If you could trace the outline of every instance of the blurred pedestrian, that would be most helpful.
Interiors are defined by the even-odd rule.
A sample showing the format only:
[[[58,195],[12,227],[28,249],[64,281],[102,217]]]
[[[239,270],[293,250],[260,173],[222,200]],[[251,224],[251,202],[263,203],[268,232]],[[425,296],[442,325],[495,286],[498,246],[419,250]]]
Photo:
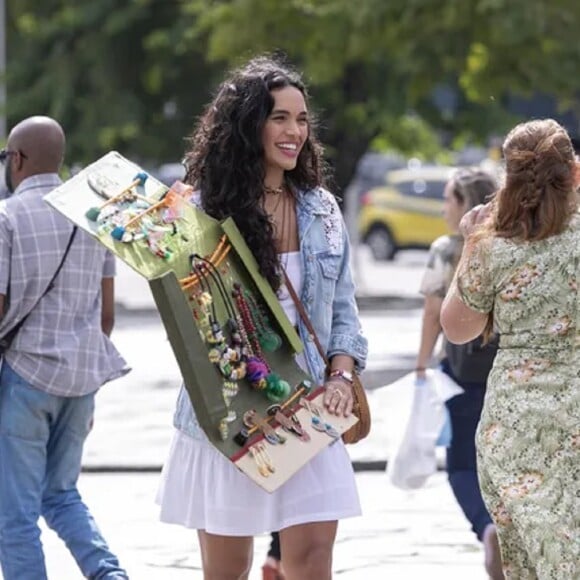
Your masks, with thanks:
[[[492,326],[500,332],[500,346],[488,382],[485,402],[476,437],[479,478],[484,498],[497,527],[506,578],[571,579],[580,577],[580,519],[579,515],[580,443],[578,328],[578,278],[580,274],[580,224],[577,189],[580,173],[569,136],[561,126],[551,119],[518,124],[507,136],[502,148],[506,165],[506,184],[497,193],[487,218],[478,210],[466,216],[463,224],[469,234],[455,277],[443,305],[441,321],[448,339],[459,344],[470,340]]]
[[[84,442],[92,426],[95,392],[103,383],[124,374],[126,365],[108,338],[113,326],[114,257],[88,235],[78,230],[44,201],[42,197],[61,183],[58,173],[64,155],[65,137],[59,124],[49,117],[30,117],[17,124],[9,134],[6,148],[0,152],[0,159],[5,165],[5,181],[13,195],[0,203],[0,335],[4,340],[12,330],[11,344],[5,347],[0,374],[0,562],[4,580],[43,580],[47,578],[38,522],[40,515],[66,544],[85,577],[104,580],[127,578],[116,557],[108,548],[77,488]]]
[[[352,373],[364,367],[367,351],[366,338],[362,338],[349,262],[350,251],[344,223],[334,196],[323,187],[321,150],[314,136],[304,85],[297,74],[272,59],[260,57],[233,73],[219,88],[216,96],[201,118],[185,159],[189,170],[185,180],[199,190],[196,202],[211,216],[218,219],[233,218],[253,254],[261,272],[277,294],[284,310],[301,335],[306,349],[298,361],[310,374],[316,383],[325,386],[324,405],[331,414],[350,414],[353,405]],[[211,445],[197,423],[187,393],[181,389],[174,423],[177,429],[164,471],[160,496],[162,520],[198,530],[206,578],[247,578],[252,563],[253,535],[279,530],[285,576],[290,580],[325,580],[331,577],[333,547],[339,519],[359,515],[360,509],[353,469],[341,439],[322,451],[273,494],[263,491]],[[283,281],[282,267],[298,293],[330,361],[330,373],[310,336]]]
[[[484,546],[486,571],[493,580],[502,580],[500,552],[494,524],[485,506],[478,483],[475,444],[475,432],[482,411],[487,379],[492,363],[495,349],[474,344],[475,355],[466,351],[455,353],[452,345],[448,345],[439,356],[441,369],[464,389],[463,393],[452,398],[446,403],[451,423],[452,438],[446,454],[446,465],[449,482],[458,503],[471,525],[473,531]],[[446,185],[444,192],[444,216],[451,234],[442,236],[431,244],[427,266],[421,285],[421,293],[425,296],[420,346],[416,364],[417,379],[424,380],[426,371],[441,333],[440,314],[443,300],[450,285],[463,247],[463,239],[459,231],[459,223],[464,214],[477,205],[486,203],[497,188],[496,180],[490,173],[478,168],[465,168],[456,171]],[[478,356],[484,360],[474,360]]]

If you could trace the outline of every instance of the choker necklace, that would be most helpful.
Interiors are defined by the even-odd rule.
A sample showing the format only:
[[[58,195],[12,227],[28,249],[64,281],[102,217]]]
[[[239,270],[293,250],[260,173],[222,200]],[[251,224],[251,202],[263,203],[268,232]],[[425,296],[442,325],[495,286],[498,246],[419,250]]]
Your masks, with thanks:
[[[277,196],[283,193],[285,189],[283,185],[277,188],[273,188],[266,186],[265,185],[263,189],[265,194],[269,195],[273,195]]]

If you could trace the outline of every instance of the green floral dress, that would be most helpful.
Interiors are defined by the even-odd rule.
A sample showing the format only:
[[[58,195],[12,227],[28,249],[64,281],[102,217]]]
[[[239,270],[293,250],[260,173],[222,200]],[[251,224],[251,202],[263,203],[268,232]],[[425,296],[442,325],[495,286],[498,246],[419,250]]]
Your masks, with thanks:
[[[520,243],[498,238],[483,239],[466,252],[458,271],[457,294],[468,307],[483,313],[493,312],[495,326],[501,334],[500,348],[488,381],[486,400],[476,436],[479,477],[483,496],[498,529],[506,579],[572,580],[580,578],[580,301],[578,289],[580,274],[580,217],[575,216],[564,233],[539,242]]]

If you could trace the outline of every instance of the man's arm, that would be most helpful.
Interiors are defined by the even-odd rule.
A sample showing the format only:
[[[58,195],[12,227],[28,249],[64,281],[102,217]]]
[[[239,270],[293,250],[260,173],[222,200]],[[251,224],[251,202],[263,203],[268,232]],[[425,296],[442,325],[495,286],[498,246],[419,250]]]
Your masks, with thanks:
[[[7,302],[6,298],[8,294],[10,271],[10,265],[12,242],[12,230],[9,219],[6,214],[6,207],[5,202],[2,202],[0,214],[0,321],[6,313]]]
[[[101,325],[103,333],[110,337],[114,326],[114,277],[107,277],[102,279],[102,302]]]

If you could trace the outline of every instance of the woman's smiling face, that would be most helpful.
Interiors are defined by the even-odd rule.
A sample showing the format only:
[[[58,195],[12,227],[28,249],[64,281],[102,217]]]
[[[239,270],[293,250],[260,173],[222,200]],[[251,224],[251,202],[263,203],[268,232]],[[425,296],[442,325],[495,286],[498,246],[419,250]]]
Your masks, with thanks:
[[[296,167],[299,154],[309,134],[309,120],[304,96],[300,90],[292,86],[274,90],[270,93],[275,102],[271,113],[266,121],[262,135],[264,154],[265,174],[273,176],[279,172],[282,176],[284,171],[290,171]]]

